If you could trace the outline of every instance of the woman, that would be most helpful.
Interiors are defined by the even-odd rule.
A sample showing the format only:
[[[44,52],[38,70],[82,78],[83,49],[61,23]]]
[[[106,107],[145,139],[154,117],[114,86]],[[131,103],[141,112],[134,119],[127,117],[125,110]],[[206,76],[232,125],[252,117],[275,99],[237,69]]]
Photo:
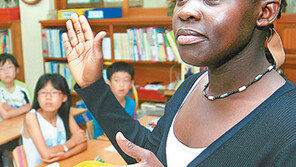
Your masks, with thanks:
[[[280,16],[280,10],[286,5],[285,0],[188,0],[184,1],[178,0],[176,4],[173,19],[173,27],[181,57],[186,63],[198,66],[208,66],[208,71],[193,76],[186,79],[166,106],[165,113],[152,133],[126,115],[101,77],[102,61],[101,41],[106,33],[101,31],[95,38],[84,16],[72,15],[72,21],[66,22],[71,44],[64,33],[63,38],[66,50],[70,69],[77,83],[76,90],[94,114],[105,132],[113,144],[128,163],[139,162],[134,166],[295,166],[296,143],[295,110],[296,92],[295,85],[280,76],[268,61],[265,55],[265,42],[267,37],[273,33],[272,25],[276,18]],[[270,47],[271,53],[276,53],[274,47]],[[121,131],[129,140],[122,136]]]

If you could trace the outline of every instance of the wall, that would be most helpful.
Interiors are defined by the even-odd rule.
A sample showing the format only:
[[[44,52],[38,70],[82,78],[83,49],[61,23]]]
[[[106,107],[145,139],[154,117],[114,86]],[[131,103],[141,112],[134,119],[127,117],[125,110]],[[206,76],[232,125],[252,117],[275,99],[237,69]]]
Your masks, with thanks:
[[[42,50],[41,31],[41,27],[38,21],[41,20],[45,20],[47,13],[48,9],[54,8],[54,0],[41,0],[38,4],[34,5],[28,5],[20,1],[21,22],[22,36],[23,55],[25,74],[25,80],[33,93],[35,85],[40,75],[44,74],[43,65]]]

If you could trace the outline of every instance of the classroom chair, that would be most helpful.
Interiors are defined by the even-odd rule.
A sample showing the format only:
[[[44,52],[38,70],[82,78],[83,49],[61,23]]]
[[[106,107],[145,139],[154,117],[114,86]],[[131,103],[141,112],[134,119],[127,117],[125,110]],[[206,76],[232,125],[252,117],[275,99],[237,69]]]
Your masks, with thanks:
[[[138,107],[139,103],[138,105],[139,101],[138,94],[137,90],[135,86],[135,84],[133,84],[132,87],[133,97],[135,101],[136,105],[134,113],[133,118],[136,119],[136,116]]]
[[[88,140],[94,139],[94,121],[92,120],[90,120],[86,122],[86,129]]]
[[[28,166],[25,153],[24,150],[23,145],[19,146],[17,146],[12,152],[13,159],[13,163],[15,167],[28,167]]]

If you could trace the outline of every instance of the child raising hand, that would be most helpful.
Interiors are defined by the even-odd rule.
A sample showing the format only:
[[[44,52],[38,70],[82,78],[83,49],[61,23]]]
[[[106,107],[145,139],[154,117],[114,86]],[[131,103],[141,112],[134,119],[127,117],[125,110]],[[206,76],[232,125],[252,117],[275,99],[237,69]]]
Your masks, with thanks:
[[[46,163],[50,163],[70,157],[86,149],[87,147],[87,140],[85,132],[77,125],[72,115],[69,114],[71,101],[69,89],[65,80],[60,74],[44,74],[39,79],[35,88],[33,105],[31,110],[26,115],[22,135],[23,143],[29,167],[34,167],[39,164],[44,162]]]

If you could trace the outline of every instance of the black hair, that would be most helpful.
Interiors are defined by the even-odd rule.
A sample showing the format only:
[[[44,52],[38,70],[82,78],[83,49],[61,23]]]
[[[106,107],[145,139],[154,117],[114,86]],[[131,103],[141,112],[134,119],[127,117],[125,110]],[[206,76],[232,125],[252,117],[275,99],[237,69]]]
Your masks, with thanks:
[[[132,81],[134,77],[134,69],[131,65],[131,64],[124,62],[117,62],[115,63],[114,63],[110,66],[107,68],[107,76],[110,81],[111,79],[111,77],[115,72],[122,71],[129,73],[131,76]]]
[[[17,69],[19,66],[19,65],[16,59],[12,54],[4,53],[0,55],[0,64],[3,65],[4,65],[7,60],[11,60],[11,61]]]
[[[39,103],[37,99],[39,90],[43,88],[48,82],[52,82],[51,83],[55,89],[62,91],[63,94],[67,96],[67,101],[62,104],[58,111],[58,115],[62,118],[66,131],[66,136],[68,140],[70,137],[69,122],[69,118],[71,102],[71,97],[69,88],[66,81],[64,77],[59,74],[43,74],[38,80],[35,89],[34,94],[34,98],[32,106],[33,109],[38,110],[40,107]]]

